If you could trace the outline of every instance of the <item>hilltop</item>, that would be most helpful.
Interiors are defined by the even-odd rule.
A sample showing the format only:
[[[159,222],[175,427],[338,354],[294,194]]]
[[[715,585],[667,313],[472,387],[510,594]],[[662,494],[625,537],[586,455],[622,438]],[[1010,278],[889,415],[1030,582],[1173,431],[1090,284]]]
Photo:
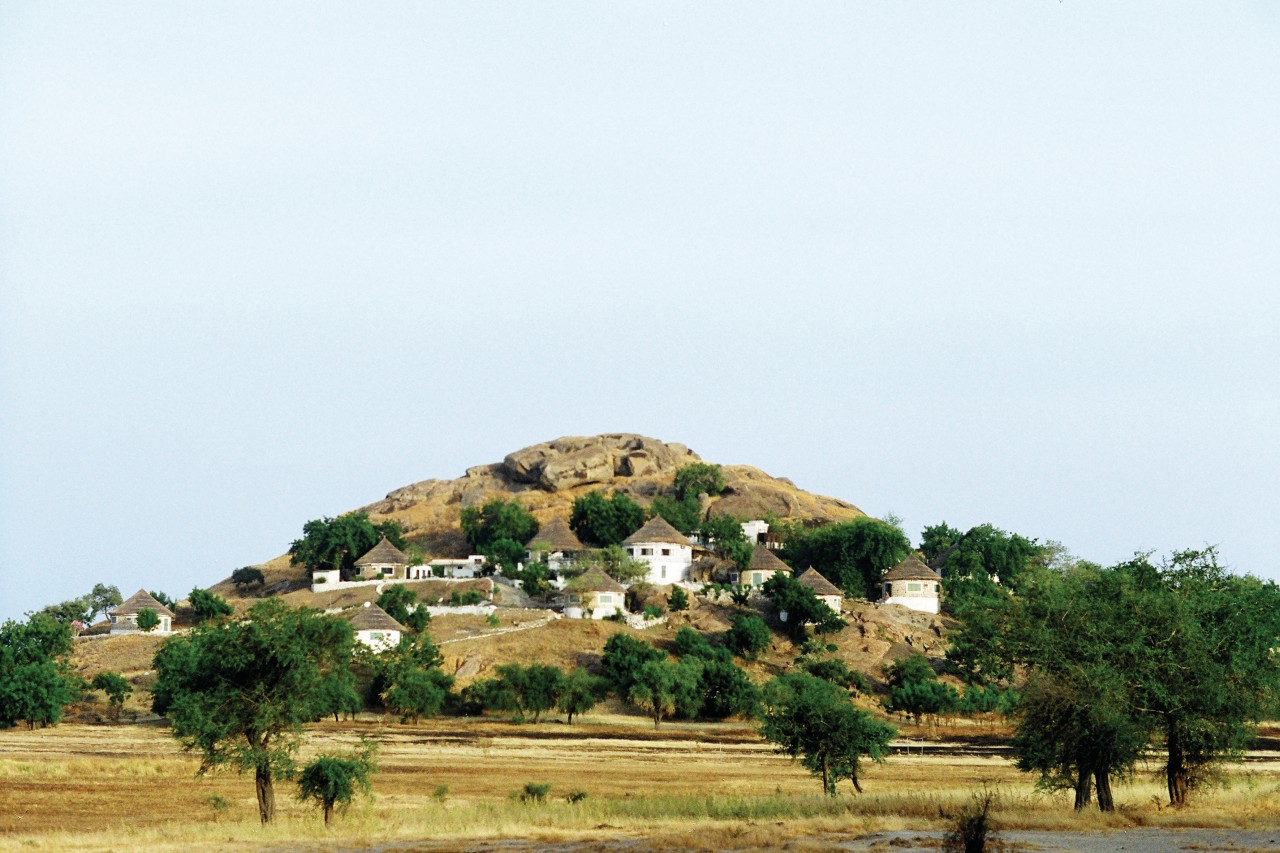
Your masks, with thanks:
[[[465,557],[469,549],[460,529],[461,510],[495,499],[516,499],[542,523],[557,515],[567,519],[575,499],[591,491],[623,492],[644,506],[671,487],[679,467],[704,460],[687,446],[629,433],[613,433],[587,437],[562,437],[508,453],[502,461],[470,467],[457,479],[428,479],[392,490],[383,499],[352,510],[366,512],[376,521],[394,519],[402,525],[408,541],[419,545],[429,557]],[[742,518],[759,518],[770,515],[779,519],[815,523],[849,520],[866,515],[851,502],[806,492],[784,477],[774,477],[750,465],[721,465],[726,487],[724,494],[706,499],[702,510],[708,516],[731,515]],[[286,554],[262,564],[269,585],[306,582],[305,571],[290,565]],[[213,587],[228,599],[240,597],[227,579]],[[299,534],[306,519],[298,519]]]

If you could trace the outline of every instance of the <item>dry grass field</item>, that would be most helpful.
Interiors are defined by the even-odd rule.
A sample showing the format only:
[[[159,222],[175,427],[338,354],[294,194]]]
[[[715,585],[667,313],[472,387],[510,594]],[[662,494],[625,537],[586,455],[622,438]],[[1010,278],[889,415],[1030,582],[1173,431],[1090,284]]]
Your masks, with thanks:
[[[956,808],[985,785],[999,792],[998,822],[1009,829],[1047,829],[1073,832],[1140,827],[1273,827],[1280,824],[1280,758],[1264,753],[1227,769],[1222,784],[1181,812],[1163,808],[1159,781],[1147,776],[1117,788],[1118,812],[1073,814],[1064,799],[1035,793],[1030,779],[982,746],[982,738],[950,744],[931,741],[867,769],[861,797],[846,788],[834,799],[818,795],[818,785],[803,769],[775,753],[744,724],[665,724],[658,732],[633,715],[591,714],[579,724],[516,725],[502,721],[443,719],[408,726],[372,717],[352,723],[315,725],[306,735],[302,755],[346,749],[362,734],[381,743],[373,799],[359,801],[325,830],[317,811],[295,800],[289,782],[277,785],[279,820],[266,829],[257,823],[251,779],[228,773],[196,777],[197,764],[160,725],[64,725],[49,729],[0,731],[0,850],[333,849],[472,849],[487,838],[489,847],[522,843],[526,848],[607,849],[867,849],[849,845],[853,839],[876,832],[943,829],[942,811]],[[545,803],[522,803],[515,794],[529,781],[552,786]],[[579,803],[566,801],[575,790],[587,794]]]

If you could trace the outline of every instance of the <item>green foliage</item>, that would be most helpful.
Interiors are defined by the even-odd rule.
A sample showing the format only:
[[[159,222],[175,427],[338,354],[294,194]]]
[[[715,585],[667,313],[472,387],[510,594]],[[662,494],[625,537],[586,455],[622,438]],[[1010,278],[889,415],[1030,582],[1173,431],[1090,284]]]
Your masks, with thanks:
[[[529,562],[521,571],[511,573],[513,577],[520,581],[522,589],[529,595],[533,597],[544,597],[553,590],[550,581],[550,569],[546,564],[539,562]]]
[[[701,659],[702,664],[698,677],[697,691],[701,700],[698,715],[706,719],[723,719],[729,717],[751,717],[759,711],[760,691],[743,670],[731,661],[717,656]]]
[[[955,614],[970,600],[991,598],[997,581],[1001,586],[1016,590],[1023,575],[1031,567],[1046,561],[1050,555],[1050,546],[1038,544],[1036,540],[1005,532],[987,523],[973,528],[950,544],[954,546],[940,566],[947,595],[943,602],[944,611]],[[952,536],[956,532],[948,528],[944,536]]]
[[[749,604],[752,591],[752,587],[740,584],[729,588],[730,598],[733,604],[740,607],[744,607]]]
[[[86,598],[88,603],[89,617],[99,614],[104,614],[111,609],[121,604],[123,600],[120,592],[117,586],[96,583]]]
[[[664,615],[664,612],[662,608],[656,605],[646,605],[642,611],[643,618],[650,620],[657,619]]]
[[[996,833],[991,825],[990,815],[996,804],[996,795],[989,790],[985,790],[980,794],[974,794],[970,803],[954,814],[943,813],[952,823],[952,828],[944,838],[942,848],[943,853],[984,853],[988,840],[997,841]]]
[[[674,586],[671,593],[668,598],[668,607],[671,612],[679,612],[687,610],[689,605],[689,601],[688,596],[684,589],[678,586]]]
[[[171,597],[162,591],[157,590],[153,590],[148,593],[159,602],[172,610],[176,607],[176,601]]]
[[[340,667],[329,670],[324,674],[316,692],[313,711],[315,720],[331,714],[338,723],[341,715],[346,715],[349,719],[362,708],[362,702],[356,688],[356,677],[350,668]]]
[[[107,697],[113,718],[118,721],[124,703],[133,691],[127,680],[117,673],[108,671],[104,671],[97,674],[90,683],[91,688],[102,690]]]
[[[831,682],[805,674],[795,673],[777,677],[767,685],[763,693],[761,735],[779,750],[800,761],[813,774],[821,779],[824,791],[834,796],[838,780],[848,778],[857,792],[862,791],[858,778],[860,758],[865,755],[876,761],[881,761],[896,730],[853,705],[846,692]]]
[[[646,663],[662,661],[667,656],[646,641],[638,639],[624,633],[616,633],[605,644],[601,662],[602,672],[620,698],[627,697],[641,667]]]
[[[484,601],[484,597],[482,593],[476,590],[468,590],[464,591],[452,590],[448,600],[448,606],[452,606],[456,607],[477,605]]]
[[[25,721],[29,728],[55,724],[61,720],[63,708],[77,698],[80,682],[71,670],[68,662],[72,641],[68,627],[42,611],[31,615],[25,623],[6,621],[0,628],[0,728],[9,728],[19,721]]]
[[[591,675],[585,668],[578,668],[565,675],[558,704],[559,710],[567,715],[568,723],[572,725],[574,716],[590,711],[607,691],[609,685],[607,680]]]
[[[616,545],[610,545],[589,553],[577,564],[585,571],[597,566],[612,578],[622,583],[632,583],[640,580],[647,576],[649,569],[647,562],[630,557],[622,547]]]
[[[791,566],[815,566],[847,595],[871,599],[878,598],[882,575],[910,553],[910,544],[903,532],[889,523],[863,516],[850,521],[823,526],[810,531],[794,530],[787,540],[783,559]]]
[[[944,521],[936,525],[925,527],[922,532],[920,550],[924,557],[925,561],[931,563],[963,538],[962,531],[951,527]]]
[[[779,572],[774,574],[762,585],[761,590],[774,604],[780,613],[786,613],[785,629],[793,642],[802,643],[807,639],[810,624],[817,634],[830,633],[841,630],[845,625],[844,621],[811,590],[787,574]]]
[[[772,635],[762,618],[754,614],[734,613],[730,615],[731,626],[725,635],[726,646],[736,654],[747,660],[753,660],[771,644]]]
[[[653,515],[660,516],[681,532],[687,534],[692,533],[697,530],[701,521],[700,505],[695,495],[684,499],[676,499],[663,495],[654,498],[650,505],[650,510]]]
[[[521,545],[535,535],[538,529],[538,521],[516,500],[494,499],[479,507],[465,507],[461,514],[461,526],[466,539],[476,553],[488,554],[491,547],[500,540],[509,540]]]
[[[485,555],[489,564],[501,568],[506,575],[514,575],[516,569],[526,555],[526,548],[516,540],[504,537],[495,540],[483,548],[477,549],[478,553]],[[540,568],[545,574],[546,568],[543,564],[533,564],[528,569]]]
[[[527,782],[518,796],[521,802],[529,802],[544,803],[552,787],[549,783],[539,783]]]
[[[741,571],[749,565],[754,546],[746,538],[742,531],[742,520],[732,515],[720,515],[708,518],[699,525],[699,533],[712,543],[713,551],[722,558],[733,560]]]
[[[651,660],[641,665],[635,673],[634,678],[627,695],[629,701],[650,715],[654,721],[655,729],[659,727],[661,720],[679,712],[684,716],[693,717],[699,712],[702,698],[699,689],[699,678],[703,665],[698,659],[689,658],[676,663],[662,660]]]
[[[419,606],[407,614],[405,620],[400,620],[407,628],[416,633],[421,633],[428,629],[431,619],[431,614],[425,606]]]
[[[623,493],[615,492],[607,499],[603,492],[597,490],[577,498],[573,504],[569,524],[572,530],[585,544],[596,547],[618,545],[628,536],[643,525],[646,517],[645,510]]]
[[[704,493],[713,496],[724,493],[726,486],[720,465],[699,462],[683,466],[677,470],[674,480],[676,495],[678,499],[695,498]]]
[[[349,622],[306,609],[292,609],[277,600],[268,599],[255,605],[244,619],[219,621],[195,627],[189,634],[170,637],[157,651],[153,665],[158,677],[153,688],[153,711],[171,720],[173,734],[187,749],[200,753],[202,770],[224,765],[254,773],[261,822],[270,822],[274,815],[274,779],[292,776],[294,755],[303,723],[316,718],[321,688],[327,675],[350,666],[354,639]]]
[[[801,659],[800,664],[802,669],[810,675],[828,681],[854,693],[868,694],[872,691],[865,677],[862,673],[851,669],[841,660],[834,658],[821,658],[819,659]]]
[[[335,807],[344,808],[350,804],[357,792],[372,793],[370,777],[375,768],[373,757],[376,745],[369,741],[363,741],[361,748],[352,757],[319,756],[303,768],[299,776],[299,799],[305,802],[310,800],[322,809],[325,825],[329,824]]]
[[[382,701],[387,709],[400,717],[402,723],[416,722],[423,717],[432,717],[441,712],[454,679],[437,668],[425,669],[409,669],[401,672],[391,681],[391,685],[382,695]]]
[[[193,588],[188,597],[188,601],[193,611],[193,618],[198,625],[226,616],[230,616],[234,611],[232,607],[226,600],[214,593],[198,588]]]
[[[152,608],[143,608],[136,614],[136,624],[138,628],[144,632],[152,632],[160,623],[159,616]]]
[[[265,583],[265,576],[259,568],[251,566],[246,566],[234,570],[231,575],[231,580],[238,590],[242,590],[250,586],[256,585],[260,586]]]
[[[687,657],[697,657],[707,659],[717,656],[715,650],[705,636],[689,627],[683,626],[677,631],[673,641],[673,650],[676,655],[682,658]]]
[[[523,719],[531,716],[534,723],[538,722],[542,713],[557,707],[565,689],[565,674],[555,666],[535,664],[527,666],[514,663],[497,666],[497,678],[473,692],[487,710],[514,711]]]
[[[341,578],[346,580],[356,575],[355,561],[375,546],[383,535],[398,549],[406,546],[401,525],[393,519],[374,524],[365,512],[343,514],[336,518],[325,518],[308,521],[303,528],[303,538],[293,541],[289,550],[292,565],[304,565],[309,572],[339,569]]]
[[[405,584],[388,584],[376,601],[376,605],[398,622],[406,624],[410,614],[410,609],[419,604],[418,597],[414,591]]]
[[[65,601],[42,608],[39,614],[65,626],[70,626],[74,622],[85,623],[89,621],[92,605],[87,596]]]

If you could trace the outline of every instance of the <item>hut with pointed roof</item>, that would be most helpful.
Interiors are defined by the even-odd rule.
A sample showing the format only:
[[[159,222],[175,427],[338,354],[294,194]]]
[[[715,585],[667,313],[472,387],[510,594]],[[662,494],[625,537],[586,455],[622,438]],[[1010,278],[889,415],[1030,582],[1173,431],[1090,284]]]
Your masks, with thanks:
[[[344,614],[351,624],[355,632],[355,640],[377,652],[397,646],[407,629],[380,607],[370,602],[365,602],[363,606],[350,613]]]
[[[812,590],[817,598],[837,613],[841,613],[844,597],[843,592],[812,567],[806,570],[795,579],[798,583]]]
[[[362,577],[368,578],[387,577],[391,578],[404,577],[404,572],[408,562],[408,557],[391,543],[384,534],[375,546],[355,561],[355,566]]]
[[[111,633],[135,632],[141,630],[137,624],[137,617],[144,610],[151,610],[158,618],[158,624],[152,633],[167,634],[172,632],[172,620],[176,617],[171,609],[159,601],[144,589],[140,590],[112,609],[108,615]]]
[[[542,560],[555,573],[563,567],[571,565],[586,548],[562,517],[555,516],[541,526],[536,534],[527,542],[526,561]]]
[[[746,570],[742,575],[741,582],[752,587],[759,588],[770,578],[779,572],[790,575],[792,569],[763,544],[757,542],[754,546],[750,562]]]
[[[649,570],[646,580],[651,583],[665,585],[689,580],[693,559],[693,548],[689,538],[677,530],[661,516],[656,515],[621,543],[629,556],[648,564]]]
[[[569,583],[563,598],[564,612],[567,617],[575,618],[604,619],[625,611],[626,588],[598,567],[593,567]]]
[[[918,611],[937,614],[940,608],[941,588],[941,576],[912,554],[885,573],[882,584],[881,602],[887,604],[898,604]]]

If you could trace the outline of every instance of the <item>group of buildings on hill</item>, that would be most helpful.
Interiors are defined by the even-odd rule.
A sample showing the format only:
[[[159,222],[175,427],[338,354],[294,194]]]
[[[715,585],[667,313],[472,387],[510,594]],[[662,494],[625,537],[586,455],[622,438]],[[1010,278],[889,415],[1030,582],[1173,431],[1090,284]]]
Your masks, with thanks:
[[[742,569],[730,562],[711,559],[708,546],[680,532],[660,516],[654,516],[621,542],[627,556],[646,565],[647,571],[642,580],[654,585],[695,587],[708,581],[758,588],[777,573],[793,574],[793,570],[774,553],[768,535],[768,523],[756,519],[742,524],[754,548],[748,565]],[[562,517],[552,517],[527,543],[526,559],[545,562],[560,593],[559,605],[568,617],[604,619],[625,612],[626,587],[597,567],[590,568],[567,587],[562,579],[589,550]],[[400,582],[431,578],[471,579],[483,572],[486,558],[475,554],[464,559],[433,560],[415,565],[385,537],[354,563],[361,575],[358,580],[342,581],[337,570],[319,571],[312,573],[312,591],[375,583]],[[881,601],[931,613],[939,612],[941,577],[916,557],[908,557],[885,575]],[[843,605],[843,592],[811,566],[795,578],[838,613]]]

